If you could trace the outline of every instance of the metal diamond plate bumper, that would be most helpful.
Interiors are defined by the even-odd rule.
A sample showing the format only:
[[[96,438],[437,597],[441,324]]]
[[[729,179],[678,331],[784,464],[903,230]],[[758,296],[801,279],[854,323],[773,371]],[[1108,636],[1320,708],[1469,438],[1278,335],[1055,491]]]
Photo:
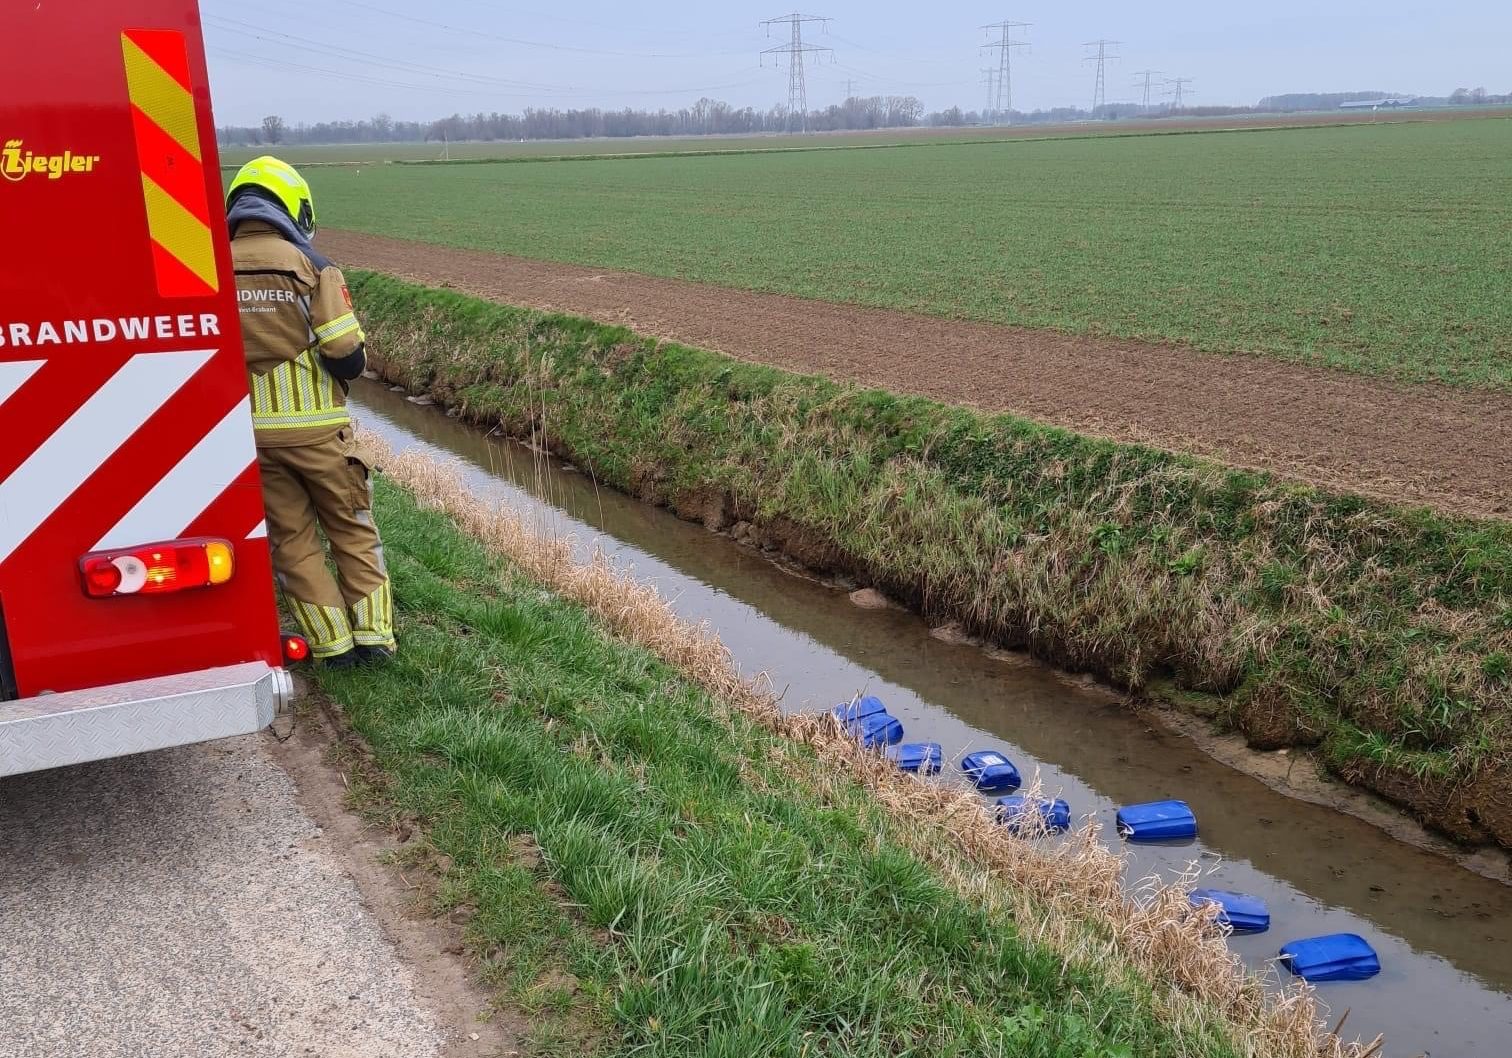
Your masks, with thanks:
[[[0,777],[249,733],[265,728],[278,712],[288,709],[292,696],[292,679],[286,671],[257,662],[142,681],[0,703]]]

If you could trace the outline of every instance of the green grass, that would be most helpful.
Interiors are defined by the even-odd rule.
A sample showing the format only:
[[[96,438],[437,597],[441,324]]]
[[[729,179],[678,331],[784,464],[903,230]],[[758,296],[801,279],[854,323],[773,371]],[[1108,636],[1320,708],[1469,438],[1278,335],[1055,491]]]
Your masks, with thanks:
[[[323,223],[411,239],[959,318],[1191,344],[1213,351],[1242,351],[1402,379],[1512,390],[1512,132],[1508,119],[1483,119],[1196,135],[1107,137],[941,146],[910,150],[836,151],[601,161],[596,164],[390,166],[322,171],[316,181]]]
[[[352,276],[375,356],[391,378],[518,436],[539,428],[601,481],[663,503],[724,493],[738,518],[795,526],[847,567],[931,613],[1067,668],[1097,673],[1133,690],[1170,677],[1182,688],[1225,695],[1225,714],[1260,746],[1318,743],[1337,772],[1407,803],[1450,834],[1482,838],[1478,797],[1491,806],[1512,777],[1512,526],[1442,516],[1296,486],[1162,452],[1083,437],[1009,416],[995,416],[789,374],[579,320],[524,311],[367,274]]]
[[[525,1006],[532,1026],[531,1053],[633,1055],[691,1058],[974,1056],[1086,1058],[1239,1053],[1215,1021],[1172,1028],[1159,1019],[1152,990],[1103,966],[1075,966],[1021,939],[1013,921],[960,896],[889,835],[892,824],[858,786],[822,796],[799,778],[816,764],[800,749],[728,714],[649,654],[610,637],[582,612],[499,565],[476,543],[380,477],[377,504],[396,592],[401,654],[384,669],[315,675],[373,750],[368,807],[392,817],[418,820],[443,871],[440,904],[468,910],[468,939],[506,1000]]]

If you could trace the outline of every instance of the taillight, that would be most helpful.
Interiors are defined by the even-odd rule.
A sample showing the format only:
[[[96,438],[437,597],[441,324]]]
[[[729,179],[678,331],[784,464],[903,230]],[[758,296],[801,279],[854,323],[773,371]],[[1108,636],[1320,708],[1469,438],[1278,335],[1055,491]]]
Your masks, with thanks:
[[[193,539],[90,554],[80,560],[83,588],[88,596],[97,598],[170,593],[222,584],[231,579],[235,565],[234,551],[228,541],[217,539]]]
[[[301,635],[285,633],[282,637],[282,652],[286,664],[294,664],[307,660],[310,655],[310,649],[307,641]]]

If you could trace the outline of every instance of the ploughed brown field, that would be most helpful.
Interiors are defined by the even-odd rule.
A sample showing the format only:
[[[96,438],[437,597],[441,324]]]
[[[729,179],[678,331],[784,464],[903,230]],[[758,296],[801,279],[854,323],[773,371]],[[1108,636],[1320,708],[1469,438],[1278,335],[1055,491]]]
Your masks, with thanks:
[[[347,231],[325,231],[321,248],[346,267],[363,268],[521,306],[579,315],[763,364],[994,411],[1010,412],[1082,432],[1208,457],[1228,464],[1268,471],[1288,479],[1471,516],[1512,518],[1512,400],[1502,393],[1432,384],[1409,384],[1249,356],[1202,353],[1188,348],[950,320],[425,244]]]

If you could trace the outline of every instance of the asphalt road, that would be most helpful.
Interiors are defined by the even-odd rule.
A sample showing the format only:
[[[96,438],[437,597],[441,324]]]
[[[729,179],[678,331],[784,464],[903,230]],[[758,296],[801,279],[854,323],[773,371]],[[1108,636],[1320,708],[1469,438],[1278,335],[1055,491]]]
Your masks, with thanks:
[[[416,970],[399,952],[358,888],[345,850],[301,806],[295,783],[271,755],[266,735],[0,780],[0,1057],[179,1058],[259,1055],[331,1058],[433,1058],[456,1053],[444,1018],[420,996]]]

